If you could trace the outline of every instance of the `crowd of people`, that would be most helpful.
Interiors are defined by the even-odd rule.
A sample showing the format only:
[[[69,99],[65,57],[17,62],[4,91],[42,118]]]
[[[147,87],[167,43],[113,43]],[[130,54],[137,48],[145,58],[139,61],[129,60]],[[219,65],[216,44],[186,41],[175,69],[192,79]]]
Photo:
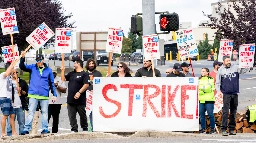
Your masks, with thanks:
[[[102,75],[96,68],[96,62],[92,59],[88,59],[85,66],[86,70],[83,69],[84,65],[82,60],[78,59],[74,60],[74,70],[65,75],[65,67],[61,67],[61,73],[59,77],[56,68],[50,68],[44,62],[44,57],[41,55],[37,55],[36,60],[36,64],[27,65],[24,63],[25,59],[25,52],[22,52],[19,67],[22,71],[30,73],[30,78],[28,83],[24,80],[19,78],[17,69],[15,69],[13,63],[8,63],[8,67],[5,72],[0,74],[0,92],[2,93],[0,96],[0,105],[3,115],[1,124],[2,126],[2,136],[16,136],[15,121],[17,117],[19,128],[19,135],[33,134],[37,134],[37,125],[40,111],[42,120],[42,129],[41,134],[46,134],[51,132],[47,129],[51,116],[53,120],[52,133],[58,133],[59,117],[62,104],[67,103],[68,116],[71,128],[71,132],[78,132],[78,125],[76,117],[78,111],[80,118],[80,125],[83,131],[88,131],[88,125],[87,120],[88,118],[92,124],[92,112],[87,119],[86,110],[86,90],[93,91],[93,77],[102,77]],[[222,133],[225,137],[229,134],[226,131],[228,126],[230,128],[230,135],[235,135],[234,131],[236,123],[235,117],[238,104],[239,82],[239,70],[237,65],[231,65],[230,57],[224,55],[223,62],[214,61],[213,66],[213,71],[211,71],[207,68],[202,68],[199,80],[198,92],[199,100],[199,110],[201,126],[200,133],[205,133],[206,127],[205,111],[209,116],[211,129],[210,134],[215,133],[214,109],[215,95],[219,94],[223,95],[223,106]],[[185,62],[181,64],[175,63],[172,69],[168,69],[166,72],[166,77],[195,77],[189,71],[190,64]],[[135,77],[161,77],[161,73],[157,68],[152,69],[152,60],[145,60],[142,68],[138,69],[135,74]],[[125,63],[121,62],[117,64],[117,71],[111,74],[105,75],[108,77],[132,77],[130,68]],[[230,121],[228,125],[228,114],[230,108]],[[68,81],[68,86],[66,87],[65,82]],[[67,92],[67,97],[62,96]],[[7,133],[6,130],[6,124],[7,126]]]

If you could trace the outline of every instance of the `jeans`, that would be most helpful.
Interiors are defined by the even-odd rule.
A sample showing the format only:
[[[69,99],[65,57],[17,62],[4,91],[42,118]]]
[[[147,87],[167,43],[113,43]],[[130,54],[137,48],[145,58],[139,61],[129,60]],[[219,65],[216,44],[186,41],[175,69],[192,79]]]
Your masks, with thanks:
[[[48,113],[48,124],[51,117],[53,118],[52,133],[56,133],[58,132],[59,116],[61,108],[61,104],[49,104]]]
[[[19,128],[19,135],[21,135],[21,133],[24,129],[25,119],[25,112],[22,108],[22,107],[20,108],[14,108],[15,118],[16,120],[16,116],[17,117]],[[12,129],[10,125],[10,116],[8,116],[7,121],[7,134],[8,136],[12,136]]]
[[[48,104],[49,106],[48,101],[50,100],[39,100],[34,98],[30,98],[29,101],[29,108],[28,115],[26,119],[24,131],[28,131],[29,132],[31,130],[32,126],[32,124],[34,116],[38,103],[39,102],[40,102],[42,118],[42,129],[44,132],[48,132]]]
[[[227,129],[227,125],[228,126],[230,130],[234,130],[236,126],[236,115],[238,103],[238,95],[236,94],[223,94],[223,103],[222,120],[222,127],[221,127],[223,131]],[[230,119],[229,126],[228,124],[228,120],[229,108],[230,110],[230,117],[229,121]]]
[[[205,112],[206,110],[210,120],[210,125],[211,129],[214,129],[215,127],[215,123],[214,112],[213,114],[214,110],[214,103],[199,103],[199,110],[200,118],[201,126],[202,130],[205,130],[206,128],[206,123]]]
[[[88,131],[87,117],[85,107],[85,105],[68,104],[67,103],[68,114],[71,127],[71,131],[78,132],[78,126],[76,117],[77,111],[80,117],[80,123],[81,127],[83,130],[84,131]]]

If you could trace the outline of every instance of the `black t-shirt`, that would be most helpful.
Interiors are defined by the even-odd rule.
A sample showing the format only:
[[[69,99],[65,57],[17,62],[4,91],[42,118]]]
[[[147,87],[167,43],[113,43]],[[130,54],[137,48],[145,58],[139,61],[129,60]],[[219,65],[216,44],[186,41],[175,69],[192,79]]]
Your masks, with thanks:
[[[88,83],[89,81],[89,88],[88,86],[87,90],[93,90],[93,79],[95,77],[102,77],[102,75],[99,71],[95,70],[92,72],[87,71],[85,72],[89,74],[89,77],[91,76],[92,76],[91,80],[92,79],[91,81],[90,78],[89,78]]]
[[[166,77],[185,77],[185,75],[183,73],[179,72],[179,74],[175,74],[173,72],[169,73]]]
[[[65,77],[67,82],[68,81],[69,81],[68,86],[68,93],[67,102],[68,104],[72,104],[85,105],[86,103],[86,91],[82,93],[78,99],[75,99],[74,97],[77,92],[82,88],[84,84],[89,84],[89,74],[84,71],[78,72],[73,71],[73,72],[68,73]]]

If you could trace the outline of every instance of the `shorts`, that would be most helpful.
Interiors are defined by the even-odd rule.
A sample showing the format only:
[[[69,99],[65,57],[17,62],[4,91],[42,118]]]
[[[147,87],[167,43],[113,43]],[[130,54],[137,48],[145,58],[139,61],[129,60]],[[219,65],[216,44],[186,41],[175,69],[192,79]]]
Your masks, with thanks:
[[[3,115],[8,116],[12,114],[16,114],[14,112],[14,110],[12,106],[12,102],[10,98],[2,97],[0,97],[0,107],[3,114]]]

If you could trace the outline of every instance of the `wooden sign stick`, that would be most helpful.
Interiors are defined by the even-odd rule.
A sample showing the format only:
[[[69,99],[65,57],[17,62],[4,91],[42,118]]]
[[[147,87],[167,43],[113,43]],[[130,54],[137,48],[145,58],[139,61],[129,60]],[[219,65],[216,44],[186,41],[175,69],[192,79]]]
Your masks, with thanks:
[[[62,67],[64,67],[64,53],[62,53]],[[64,77],[61,76],[63,82],[64,81],[65,81]]]
[[[13,64],[15,61],[14,60],[16,59],[14,58],[15,56],[15,50],[14,52],[15,47],[14,43],[13,36],[14,35],[10,34],[12,46],[12,50],[13,60],[12,59]],[[17,73],[15,73],[16,77],[16,84],[18,88],[19,86],[18,77]],[[18,95],[21,96],[20,91],[18,91]],[[16,64],[14,64],[14,65],[15,65]]]
[[[151,59],[152,65],[153,77],[156,77],[154,67],[154,59]]]
[[[22,56],[21,54],[15,61],[13,64],[15,65],[20,59]],[[29,45],[24,51],[25,52],[27,52],[32,46],[33,45]]]
[[[111,68],[112,56],[112,52],[109,52],[109,56],[108,69],[108,75],[110,75]]]

